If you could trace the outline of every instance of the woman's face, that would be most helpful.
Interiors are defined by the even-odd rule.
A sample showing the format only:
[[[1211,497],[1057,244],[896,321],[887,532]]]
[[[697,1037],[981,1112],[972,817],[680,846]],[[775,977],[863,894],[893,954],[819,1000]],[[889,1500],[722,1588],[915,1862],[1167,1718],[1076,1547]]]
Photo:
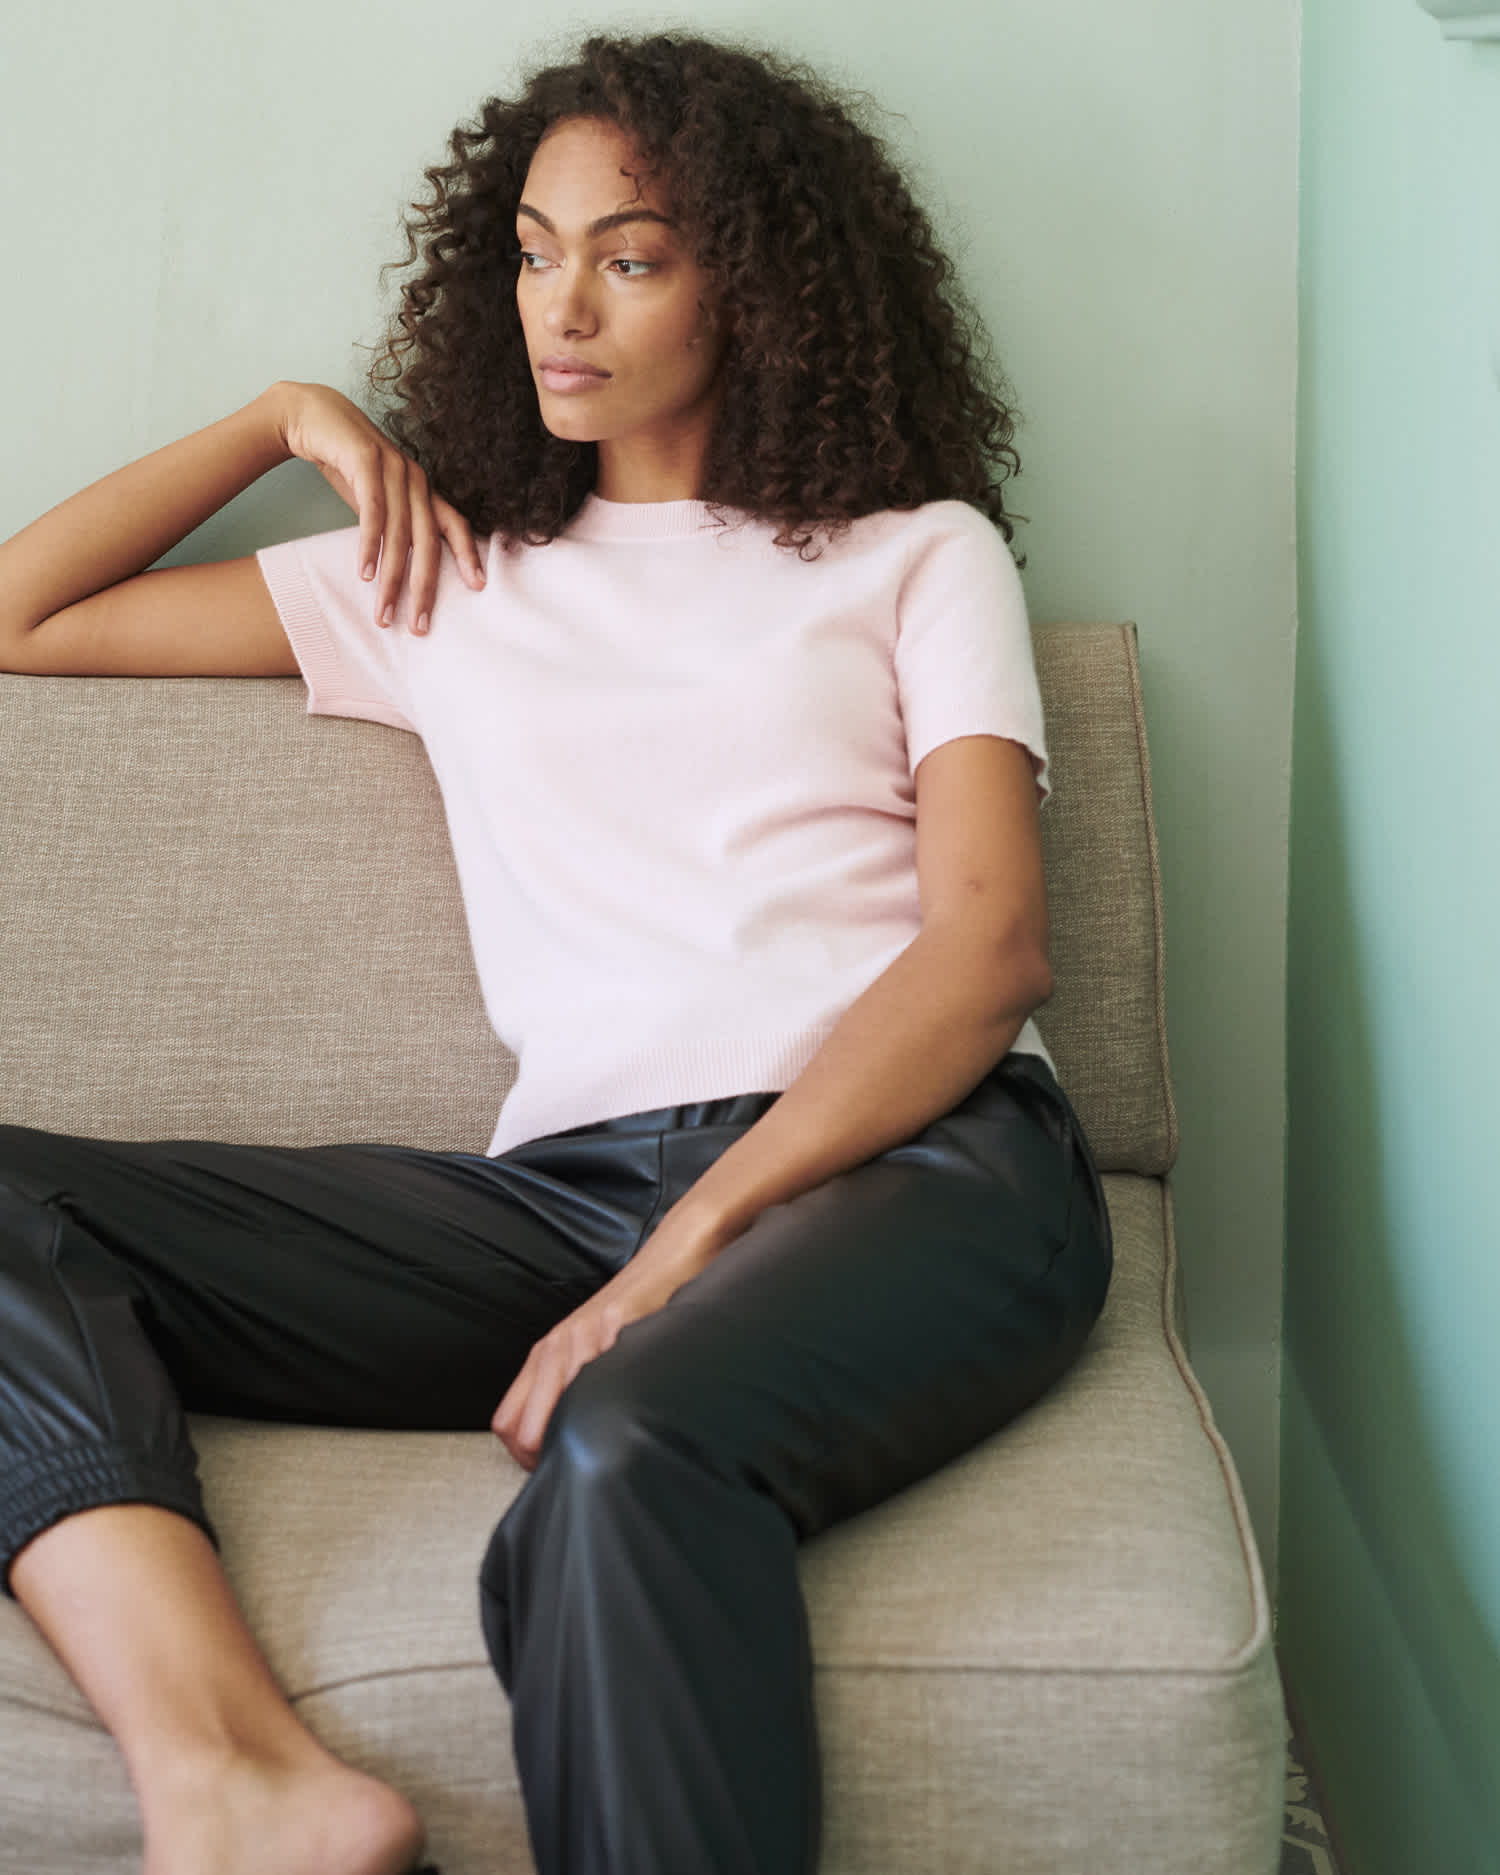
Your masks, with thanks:
[[[544,424],[555,436],[599,444],[598,493],[607,499],[640,501],[696,497],[718,400],[723,337],[706,306],[709,283],[659,191],[649,183],[638,188],[632,172],[639,167],[629,140],[611,121],[578,117],[555,126],[538,145],[525,181],[516,224],[521,254],[517,301]]]

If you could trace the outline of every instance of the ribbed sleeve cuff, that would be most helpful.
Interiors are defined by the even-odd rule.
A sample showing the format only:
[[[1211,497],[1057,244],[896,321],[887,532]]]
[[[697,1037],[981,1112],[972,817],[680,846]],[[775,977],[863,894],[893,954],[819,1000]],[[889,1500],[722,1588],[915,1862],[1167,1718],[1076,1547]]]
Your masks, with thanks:
[[[307,686],[309,713],[350,717],[375,721],[410,732],[415,726],[384,697],[359,694],[363,686],[352,680],[306,568],[298,543],[294,541],[258,550],[256,559]]]
[[[295,542],[258,550],[256,558],[269,592],[308,687],[310,713],[337,713],[334,706],[345,685],[337,650],[302,565]]]

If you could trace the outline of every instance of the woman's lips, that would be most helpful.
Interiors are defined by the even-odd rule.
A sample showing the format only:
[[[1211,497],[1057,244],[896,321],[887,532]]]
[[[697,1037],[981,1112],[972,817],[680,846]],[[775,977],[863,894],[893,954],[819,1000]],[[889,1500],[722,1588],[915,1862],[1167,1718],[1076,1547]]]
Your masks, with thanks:
[[[608,381],[609,373],[580,359],[561,357],[550,357],[539,362],[538,373],[542,385],[550,391],[561,394],[572,394],[598,388]]]

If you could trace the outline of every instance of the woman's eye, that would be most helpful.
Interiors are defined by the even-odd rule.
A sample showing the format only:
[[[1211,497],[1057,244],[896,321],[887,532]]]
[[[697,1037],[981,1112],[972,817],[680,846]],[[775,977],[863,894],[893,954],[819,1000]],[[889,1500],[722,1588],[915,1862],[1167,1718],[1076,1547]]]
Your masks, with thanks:
[[[535,272],[548,264],[544,257],[534,252],[521,249],[519,257],[521,270]]]
[[[655,264],[644,260],[626,257],[617,257],[611,264],[621,270],[622,277],[630,278],[641,277],[653,271]]]

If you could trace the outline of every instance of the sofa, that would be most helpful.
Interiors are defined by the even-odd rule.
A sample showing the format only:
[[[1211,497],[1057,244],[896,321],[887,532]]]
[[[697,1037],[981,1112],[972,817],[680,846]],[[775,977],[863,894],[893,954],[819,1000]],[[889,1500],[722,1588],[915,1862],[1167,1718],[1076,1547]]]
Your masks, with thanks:
[[[1278,1860],[1285,1731],[1266,1590],[1235,1471],[1187,1359],[1168,1177],[1178,1142],[1164,1038],[1161,916],[1135,637],[1130,627],[1059,625],[1036,632],[1057,785],[1044,817],[1057,989],[1041,1025],[1104,1171],[1118,1259],[1110,1301],[1078,1365],[1044,1400],[965,1460],[803,1549],[825,1770],[824,1875],[1273,1875]],[[484,1022],[434,782],[416,738],[371,724],[307,718],[300,681],[47,679],[0,677],[0,1119],[105,1137],[210,1137],[291,1143],[368,1138],[482,1151],[512,1065]],[[445,1875],[522,1875],[533,1867],[509,1747],[507,1706],[481,1645],[474,1576],[489,1532],[524,1477],[491,1436],[360,1432],[199,1419],[194,1425],[225,1563],[288,1696],[330,1746],[413,1796]],[[117,1875],[140,1866],[136,1815],[115,1749],[18,1607],[0,1603],[0,1870],[43,1875]]]

